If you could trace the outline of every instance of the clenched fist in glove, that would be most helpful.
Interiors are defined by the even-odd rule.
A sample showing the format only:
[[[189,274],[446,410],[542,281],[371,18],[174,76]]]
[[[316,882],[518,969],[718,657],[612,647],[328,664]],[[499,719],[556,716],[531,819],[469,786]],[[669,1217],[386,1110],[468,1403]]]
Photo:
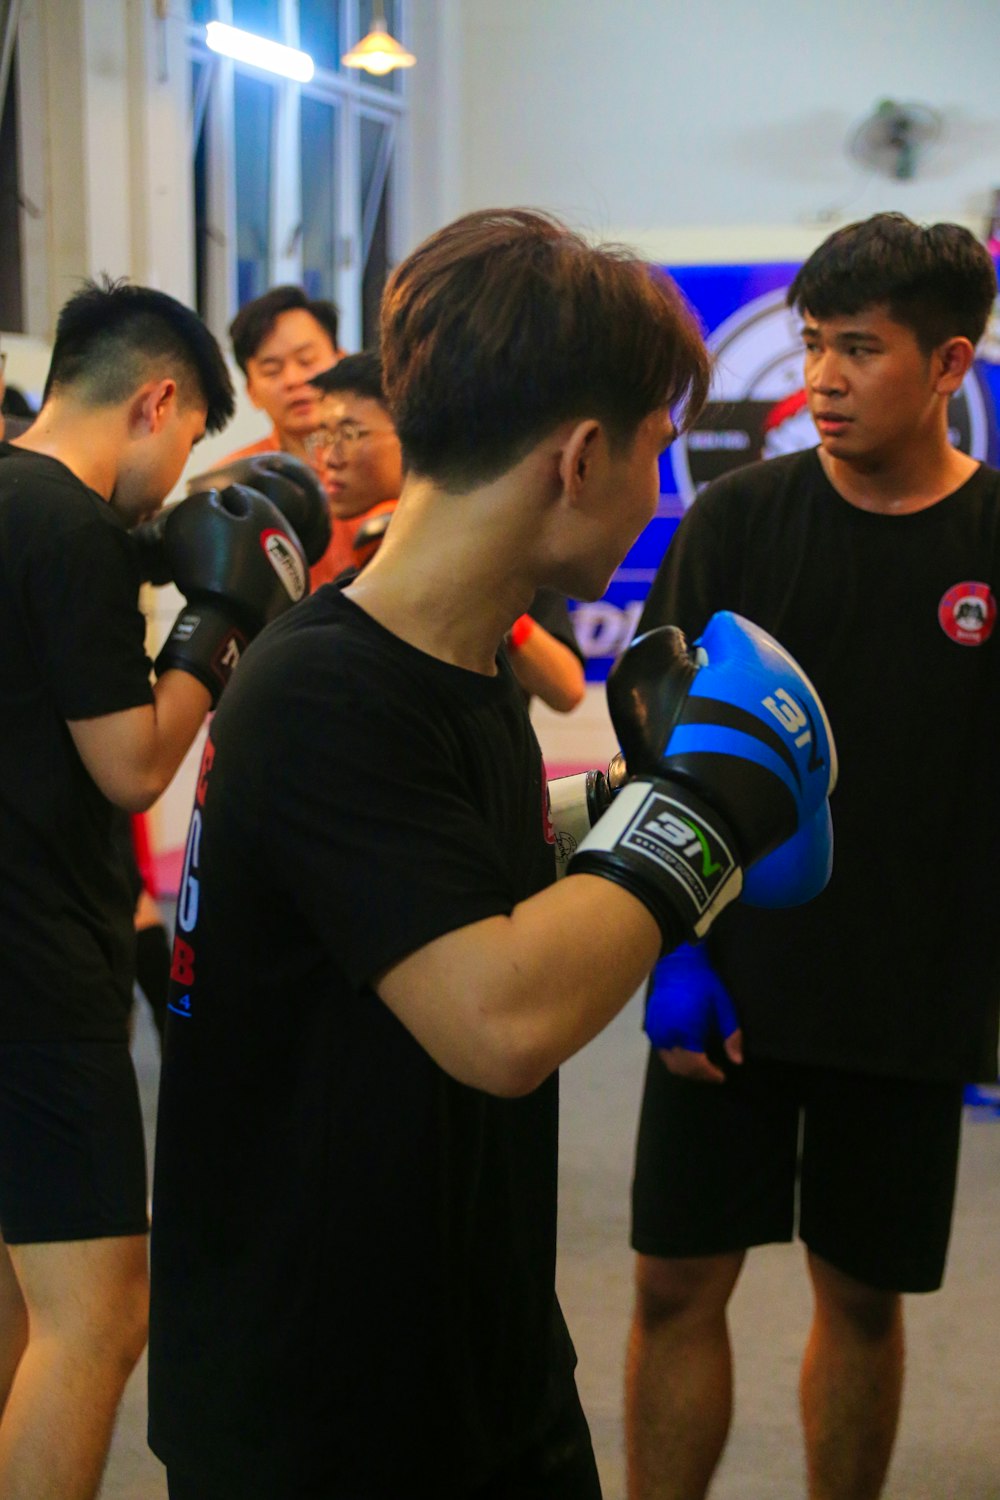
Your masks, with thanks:
[[[280,511],[258,491],[237,484],[190,497],[166,512],[161,541],[170,577],[187,601],[155,663],[158,675],[173,668],[189,672],[209,688],[214,705],[247,644],[262,627],[304,597],[308,590],[308,572],[300,543]]]
[[[819,697],[796,661],[768,633],[731,612],[715,614],[692,650],[680,630],[665,626],[636,639],[617,662],[608,681],[609,710],[631,778],[581,844],[568,872],[594,874],[621,884],[646,905],[661,925],[666,950],[688,937],[703,937],[719,912],[742,891],[745,870],[810,826],[818,837],[828,828],[824,807],[836,780],[836,756],[832,733]],[[784,905],[800,899],[786,870],[780,881]],[[807,878],[815,880],[815,858]]]

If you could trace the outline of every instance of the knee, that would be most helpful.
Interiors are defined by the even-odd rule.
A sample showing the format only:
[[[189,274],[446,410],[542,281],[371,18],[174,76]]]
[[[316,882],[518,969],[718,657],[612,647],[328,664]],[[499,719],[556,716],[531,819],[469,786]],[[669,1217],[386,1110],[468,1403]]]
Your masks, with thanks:
[[[149,1293],[148,1274],[144,1260],[127,1267],[119,1267],[116,1275],[107,1279],[96,1292],[86,1315],[65,1325],[64,1331],[67,1337],[83,1345],[110,1371],[117,1370],[123,1380],[128,1378],[144,1350],[148,1337]]]
[[[856,1337],[875,1342],[895,1337],[902,1324],[902,1298],[899,1293],[870,1286],[835,1268],[815,1255],[810,1255],[810,1268],[818,1315],[829,1322],[850,1328]]]
[[[646,1256],[637,1257],[636,1278],[635,1319],[645,1329],[654,1332],[672,1325],[712,1320],[724,1314],[742,1264],[742,1255],[668,1259]]]

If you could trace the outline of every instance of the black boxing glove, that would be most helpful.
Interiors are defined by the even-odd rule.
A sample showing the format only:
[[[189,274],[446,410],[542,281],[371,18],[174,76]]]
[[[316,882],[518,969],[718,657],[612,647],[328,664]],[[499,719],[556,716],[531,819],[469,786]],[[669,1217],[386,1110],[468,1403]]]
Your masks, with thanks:
[[[170,669],[184,670],[199,679],[211,692],[214,705],[246,646],[263,626],[280,615],[309,592],[306,560],[297,537],[277,507],[254,489],[233,485],[220,492],[215,490],[191,497],[170,509],[163,522],[162,545],[170,576],[187,600],[154,664],[158,675]]]
[[[315,564],[328,548],[331,538],[331,523],[328,500],[321,482],[309,464],[283,451],[273,451],[237,459],[195,477],[188,484],[188,495],[211,488],[223,488],[231,484],[245,485],[262,493],[279,509],[293,528],[309,565]]]
[[[315,563],[328,548],[331,537],[331,523],[326,495],[319,480],[307,464],[285,453],[273,452],[238,460],[196,478],[189,483],[188,498],[234,484],[252,488],[272,502],[290,525],[309,565]],[[161,509],[152,519],[133,528],[131,535],[138,551],[141,577],[157,587],[175,581],[164,543],[165,531],[169,519],[178,508],[186,504],[185,500]]]

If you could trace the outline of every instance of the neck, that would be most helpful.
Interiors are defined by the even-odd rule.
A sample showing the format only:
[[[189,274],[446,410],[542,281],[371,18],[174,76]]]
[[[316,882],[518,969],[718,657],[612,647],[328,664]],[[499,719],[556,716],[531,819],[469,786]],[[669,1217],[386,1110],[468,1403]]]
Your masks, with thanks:
[[[82,482],[106,500],[110,500],[116,482],[123,438],[122,426],[117,409],[84,407],[53,398],[45,404],[31,427],[12,443],[16,447],[57,459]]]
[[[537,585],[528,562],[531,556],[530,504],[522,504],[508,474],[496,484],[465,494],[448,494],[423,479],[408,480],[382,547],[346,593],[361,607],[397,636],[438,659],[487,675],[495,674],[495,657],[506,630],[529,605]]]
[[[304,461],[309,462],[309,456],[306,449],[304,437],[288,433],[276,428],[281,450]]]
[[[907,447],[905,454],[885,456],[876,455],[859,460],[838,458],[820,445],[819,458],[826,475],[841,497],[857,508],[890,515],[911,513],[930,507],[954,492],[978,467],[978,462],[953,447],[943,433],[939,441],[923,444],[916,441]]]

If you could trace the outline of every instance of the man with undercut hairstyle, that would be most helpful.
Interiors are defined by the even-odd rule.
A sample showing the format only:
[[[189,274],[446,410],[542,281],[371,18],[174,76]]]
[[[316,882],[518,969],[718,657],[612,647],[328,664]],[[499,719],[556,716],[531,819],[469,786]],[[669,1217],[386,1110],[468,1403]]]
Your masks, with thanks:
[[[28,432],[0,448],[0,935],[4,968],[0,1014],[0,1488],[4,1500],[89,1500],[98,1490],[115,1413],[126,1380],[144,1345],[147,1319],[147,1198],[143,1129],[127,1038],[135,955],[133,898],[115,836],[116,810],[144,811],[165,788],[198,731],[245,634],[260,578],[270,605],[270,568],[251,515],[230,515],[218,496],[201,496],[176,509],[167,543],[177,585],[190,600],[157,660],[155,686],[145,651],[138,553],[129,529],[161,506],[203,433],[220,430],[234,409],[232,384],[216,341],[193,312],[158,290],[107,281],[84,286],[60,312],[42,409]]]
[[[743,868],[814,816],[833,780],[833,752],[819,706],[785,654],[736,619],[720,620],[696,658],[676,632],[657,634],[623,663],[613,708],[633,775],[582,842],[560,883],[541,753],[501,641],[541,586],[595,599],[658,505],[660,452],[704,398],[709,362],[695,322],[670,280],[624,250],[593,247],[552,218],[525,210],[484,210],[439,230],[394,270],[381,307],[385,392],[405,458],[402,496],[377,554],[345,588],[323,587],[255,641],[213,721],[196,793],[179,908],[157,1135],[150,1350],[150,1443],[165,1462],[172,1500],[597,1500],[601,1487],[573,1376],[575,1358],[555,1294],[558,1066],[618,1013],[657,957],[739,893]],[[779,683],[808,702],[818,738],[787,750],[799,787],[774,757],[755,772],[726,732],[706,755],[694,688],[743,683],[750,725]],[[674,723],[685,722],[684,740],[683,771],[672,762]]]
[[[1000,952],[995,937],[1000,838],[1000,638],[995,628],[1000,577],[1000,474],[953,446],[948,407],[966,379],[998,289],[992,260],[970,232],[952,223],[925,227],[888,212],[836,231],[807,260],[791,284],[787,303],[801,316],[806,395],[819,446],[736,470],[704,488],[683,520],[652,588],[639,630],[670,622],[696,635],[716,610],[736,609],[772,632],[795,654],[822,695],[837,737],[843,772],[833,801],[835,860],[827,889],[795,911],[733,906],[694,953],[662,961],[646,1018],[652,1038],[636,1161],[632,1219],[638,1289],[628,1364],[627,1411],[630,1500],[699,1500],[708,1492],[732,1415],[732,1363],[726,1309],[750,1246],[800,1237],[805,1247],[815,1309],[800,1377],[810,1500],[874,1500],[882,1491],[897,1428],[903,1381],[903,1293],[934,1291],[943,1278],[958,1160],[963,1083],[996,1077]]]

